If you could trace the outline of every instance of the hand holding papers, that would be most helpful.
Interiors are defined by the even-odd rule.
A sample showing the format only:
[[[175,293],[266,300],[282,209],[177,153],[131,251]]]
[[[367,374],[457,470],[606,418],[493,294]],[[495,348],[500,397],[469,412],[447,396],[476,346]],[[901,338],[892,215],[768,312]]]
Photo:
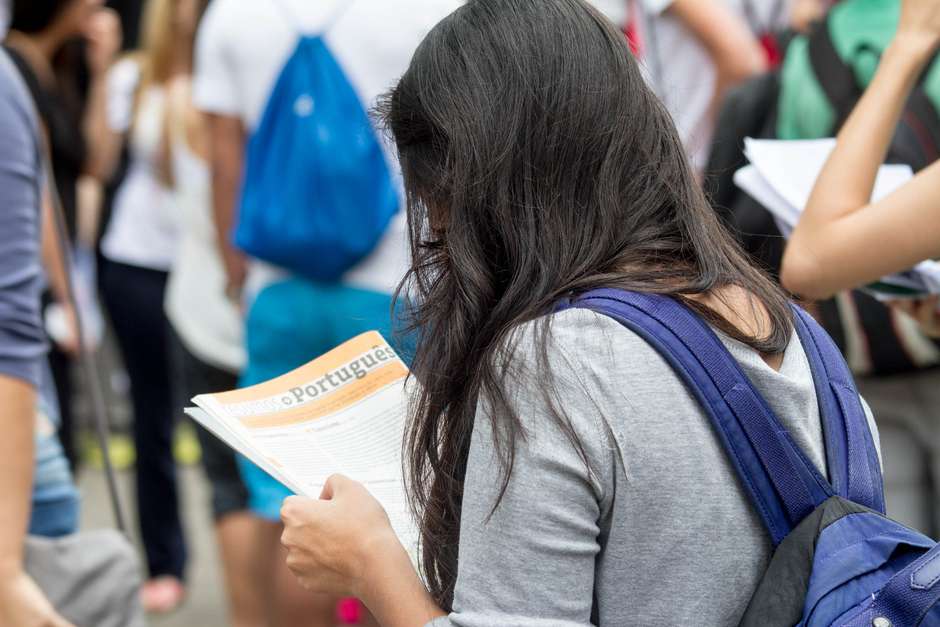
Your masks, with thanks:
[[[412,556],[417,554],[418,533],[406,499],[402,471],[402,452],[406,407],[405,384],[409,370],[379,333],[369,332],[353,339],[302,367],[283,376],[245,389],[198,396],[192,400],[199,407],[187,409],[187,413],[211,432],[299,495],[317,499],[329,475],[340,473],[363,484],[383,506],[399,539]]]
[[[736,184],[760,203],[773,215],[782,233],[787,237],[791,233],[808,201],[814,185],[825,163],[836,144],[836,139],[786,141],[749,139],[745,140],[745,154],[751,163],[737,171],[734,178]],[[916,298],[940,292],[940,262],[926,261],[906,272],[888,276],[865,288],[879,299]],[[881,200],[912,178],[913,172],[908,165],[883,165],[879,170],[872,196],[872,201]]]

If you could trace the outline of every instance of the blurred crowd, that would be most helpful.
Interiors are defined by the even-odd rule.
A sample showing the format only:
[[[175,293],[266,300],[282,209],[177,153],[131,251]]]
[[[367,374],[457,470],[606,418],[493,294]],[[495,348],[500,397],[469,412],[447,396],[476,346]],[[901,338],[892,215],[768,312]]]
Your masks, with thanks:
[[[182,524],[173,436],[191,397],[260,382],[290,371],[357,334],[374,329],[392,337],[394,292],[410,264],[409,225],[398,207],[401,191],[393,147],[378,133],[376,170],[345,184],[360,186],[365,202],[391,207],[364,241],[341,249],[351,260],[334,272],[325,249],[298,262],[289,252],[298,223],[264,224],[264,213],[315,212],[328,198],[296,204],[297,188],[328,189],[331,171],[303,172],[309,159],[267,126],[279,110],[274,97],[303,44],[324,36],[345,80],[333,85],[361,105],[353,116],[369,116],[380,95],[406,70],[418,44],[435,24],[462,3],[456,0],[10,0],[0,5],[3,39],[0,73],[0,98],[27,96],[33,113],[16,104],[0,117],[0,163],[0,215],[23,200],[11,181],[33,176],[42,233],[35,251],[22,247],[31,229],[13,230],[13,217],[0,217],[0,291],[30,281],[17,264],[29,253],[42,265],[42,335],[20,345],[25,321],[0,330],[0,375],[37,388],[41,418],[27,424],[37,444],[33,456],[6,455],[0,437],[0,474],[34,477],[19,487],[0,477],[0,500],[26,499],[0,519],[0,563],[12,563],[18,585],[0,582],[0,626],[59,625],[61,606],[30,583],[20,557],[26,530],[30,536],[62,538],[77,532],[79,499],[73,479],[83,466],[75,408],[85,379],[76,375],[82,356],[94,352],[104,336],[114,338],[127,379],[135,454],[134,519],[144,551],[139,601],[148,613],[177,611],[187,596],[187,543]],[[819,298],[808,305],[844,351],[879,427],[890,515],[935,538],[940,531],[940,334],[932,317],[911,303],[891,306],[852,289],[869,279],[860,275],[822,285],[798,274],[798,260],[784,262],[784,242],[771,216],[735,186],[730,175],[743,162],[742,137],[809,139],[837,135],[871,81],[897,28],[901,0],[592,0],[592,4],[623,31],[651,87],[672,116],[697,177],[723,220],[758,264],[800,294]],[[200,428],[196,428],[224,574],[229,624],[239,627],[373,624],[356,600],[307,593],[284,566],[279,508],[290,491]],[[901,160],[920,171],[940,155],[940,135],[899,136]],[[848,77],[848,88],[821,79],[816,63],[819,30],[825,30]],[[935,117],[940,109],[940,83],[935,66],[924,63],[916,78]],[[50,170],[27,175],[32,126]],[[331,114],[313,98],[286,104],[298,116]],[[22,365],[49,343],[41,368]],[[0,324],[14,305],[0,295]],[[55,237],[56,213],[66,228],[64,241]],[[8,429],[7,396],[2,396],[2,429]],[[368,231],[373,225],[349,223],[342,228]],[[343,159],[348,147],[332,146],[334,158]],[[322,77],[333,77],[334,66],[323,63]],[[832,265],[865,263],[833,258]]]

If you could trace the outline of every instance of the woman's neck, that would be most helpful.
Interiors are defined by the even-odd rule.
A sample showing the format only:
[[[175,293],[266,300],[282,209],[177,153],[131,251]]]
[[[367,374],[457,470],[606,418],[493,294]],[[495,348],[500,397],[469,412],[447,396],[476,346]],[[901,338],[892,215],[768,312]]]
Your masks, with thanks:
[[[746,335],[761,338],[766,336],[772,327],[772,322],[768,311],[758,299],[744,289],[737,286],[726,286],[707,294],[689,295],[685,297],[706,306],[729,322]],[[774,370],[779,370],[783,361],[783,354],[761,354],[762,359]]]

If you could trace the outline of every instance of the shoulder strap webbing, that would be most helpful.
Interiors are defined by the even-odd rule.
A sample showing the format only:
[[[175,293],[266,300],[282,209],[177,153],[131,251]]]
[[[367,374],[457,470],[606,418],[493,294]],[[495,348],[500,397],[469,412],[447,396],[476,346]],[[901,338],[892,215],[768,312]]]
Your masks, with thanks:
[[[706,412],[736,471],[776,546],[814,509],[833,494],[831,486],[819,473],[775,416],[711,328],[686,307],[670,297],[611,289],[593,290],[561,307],[590,309],[613,318],[642,337],[668,361]]]
[[[881,469],[869,423],[849,368],[835,343],[815,320],[801,309],[796,308],[795,325],[813,374],[825,438],[830,481],[837,495],[884,514],[885,507]]]
[[[902,120],[910,129],[913,134],[921,163],[910,163],[916,171],[925,167],[940,158],[940,115],[926,91],[924,83],[922,79],[916,87],[912,90],[905,107]]]
[[[862,90],[858,85],[853,70],[840,56],[835,48],[829,28],[829,21],[815,23],[809,36],[808,45],[809,58],[818,83],[835,111],[836,119],[834,130],[838,130],[846,120],[861,96]]]

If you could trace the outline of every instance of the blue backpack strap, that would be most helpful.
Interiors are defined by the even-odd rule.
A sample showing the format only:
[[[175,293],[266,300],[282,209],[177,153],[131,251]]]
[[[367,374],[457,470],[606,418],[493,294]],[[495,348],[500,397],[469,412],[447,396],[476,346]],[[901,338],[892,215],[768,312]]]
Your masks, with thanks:
[[[589,292],[570,302],[562,304],[562,308],[586,308],[613,318],[642,337],[667,360],[708,415],[721,442],[776,546],[814,509],[833,494],[832,489],[780,423],[713,330],[688,308],[669,297],[610,289],[601,289]]]
[[[830,337],[812,317],[800,308],[794,306],[796,329],[813,372],[826,444],[830,481],[836,494],[883,514],[885,509],[881,468],[869,423],[850,371],[842,355]]]

